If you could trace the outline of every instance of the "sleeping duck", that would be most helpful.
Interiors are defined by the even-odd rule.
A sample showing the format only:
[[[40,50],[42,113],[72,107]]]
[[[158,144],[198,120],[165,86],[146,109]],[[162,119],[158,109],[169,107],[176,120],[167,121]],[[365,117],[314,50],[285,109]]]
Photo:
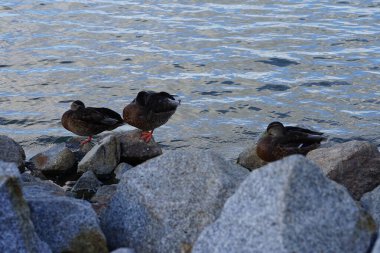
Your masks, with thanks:
[[[166,92],[140,91],[135,99],[123,109],[123,118],[125,122],[137,128],[142,130],[141,137],[145,142],[149,142],[152,138],[154,129],[155,129],[166,123],[175,112],[181,101],[174,98],[174,96]]]
[[[112,130],[124,124],[123,120],[119,114],[111,109],[105,108],[86,107],[82,101],[77,100],[77,101],[72,102],[70,109],[64,113],[61,119],[61,122],[64,128],[80,136],[89,136],[85,141],[81,142],[81,146],[82,145],[91,141],[93,136],[107,130],[108,131]]]
[[[306,129],[300,127],[286,126],[279,122],[271,122],[268,126],[265,132],[259,140],[257,144],[256,151],[258,156],[263,160],[267,162],[275,161],[283,158],[283,157],[295,154],[299,154],[306,155],[310,151],[319,147],[321,142],[327,139],[322,133]]]

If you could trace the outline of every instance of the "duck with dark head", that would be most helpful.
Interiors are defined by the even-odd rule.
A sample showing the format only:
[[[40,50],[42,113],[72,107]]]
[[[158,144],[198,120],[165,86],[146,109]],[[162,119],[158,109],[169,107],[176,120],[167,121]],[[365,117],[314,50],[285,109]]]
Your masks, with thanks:
[[[110,109],[106,108],[85,107],[84,103],[78,100],[71,103],[70,109],[64,113],[61,119],[61,122],[64,128],[80,136],[89,136],[85,141],[81,142],[81,146],[82,145],[91,141],[93,135],[96,135],[104,131],[110,131],[124,124],[122,117],[116,112]]]
[[[258,156],[263,160],[267,162],[272,162],[283,158],[283,157],[295,154],[299,154],[306,155],[310,151],[319,147],[321,142],[327,139],[322,132],[318,132],[303,128],[299,127],[291,126],[285,126],[279,122],[271,122],[268,126],[265,132],[258,141],[256,151]]]
[[[144,141],[149,142],[152,138],[154,129],[159,127],[166,123],[175,112],[181,101],[174,98],[174,96],[166,92],[140,91],[135,99],[123,109],[123,118],[125,122],[141,130],[142,130],[141,137]]]

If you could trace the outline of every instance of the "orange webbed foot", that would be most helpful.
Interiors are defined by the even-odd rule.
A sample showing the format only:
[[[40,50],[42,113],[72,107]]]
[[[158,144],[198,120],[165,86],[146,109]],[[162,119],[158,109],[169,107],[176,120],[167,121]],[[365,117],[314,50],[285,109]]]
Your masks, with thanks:
[[[92,136],[90,136],[85,140],[80,143],[81,147],[82,146],[92,141]]]
[[[153,134],[153,130],[151,131],[145,131],[141,132],[141,139],[143,139],[146,143],[150,142],[151,138],[152,140]]]

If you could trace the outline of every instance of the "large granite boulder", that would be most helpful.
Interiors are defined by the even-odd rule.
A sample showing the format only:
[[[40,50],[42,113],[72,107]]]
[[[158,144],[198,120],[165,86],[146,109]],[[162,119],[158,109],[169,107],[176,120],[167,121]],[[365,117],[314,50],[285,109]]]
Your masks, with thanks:
[[[96,214],[88,202],[70,197],[65,196],[65,192],[58,186],[48,181],[41,181],[37,182],[23,182],[23,189],[24,195],[31,211],[31,218],[39,237],[49,245],[53,252],[77,252],[79,253],[86,252],[90,253],[95,252],[108,252],[105,238],[99,226]]]
[[[257,145],[256,144],[252,144],[241,152],[237,160],[237,163],[251,171],[255,169],[259,168],[267,164],[267,162],[266,162],[259,157],[258,156],[256,150]]]
[[[160,155],[162,154],[162,150],[159,145],[159,144],[155,142],[153,137],[148,143],[141,139],[141,130],[132,130],[117,134],[117,138],[118,138],[121,144],[121,161],[132,165],[136,165],[145,162],[145,161]]]
[[[320,167],[323,171],[325,175],[336,182],[345,186],[353,197],[357,200],[359,200],[363,194],[372,190],[380,184],[380,153],[375,145],[365,141],[351,141],[345,143],[337,144],[327,148],[319,148],[308,153],[307,157]]]
[[[76,161],[74,153],[70,149],[66,147],[64,143],[62,143],[53,146],[46,150],[32,157],[32,158],[28,161],[34,165],[33,168],[38,170],[42,172],[46,176],[53,176],[67,173],[74,168]]]
[[[328,179],[322,174],[321,170],[301,155],[294,155],[270,164],[260,169],[253,171],[250,175],[240,186],[233,196],[228,199],[219,218],[202,232],[193,248],[193,253],[206,252],[265,252],[288,253],[296,252],[309,253],[319,252],[350,253],[365,252],[369,249],[371,238],[376,231],[376,226],[371,217],[361,210],[348,193],[345,188]]]
[[[99,178],[106,178],[110,177],[113,171],[119,163],[120,159],[120,144],[118,139],[115,136],[111,135],[104,138],[100,143],[95,145],[83,158],[78,165],[78,169],[77,172],[81,174],[91,169]]]
[[[41,241],[36,232],[33,224],[30,218],[30,211],[28,206],[23,197],[20,184],[21,182],[19,178],[20,176],[16,163],[8,163],[0,161],[0,242],[0,252],[30,252],[34,253],[45,252],[51,252],[50,248],[45,242]]]
[[[124,173],[118,186],[117,191],[109,206],[100,217],[102,228],[106,236],[110,249],[115,249],[121,247],[132,247],[138,252],[178,252],[191,250],[191,246],[204,227],[212,222],[217,218],[226,199],[231,196],[242,180],[248,176],[249,172],[244,168],[227,161],[215,153],[204,151],[185,150],[187,151],[171,151],[131,169]]]
[[[15,141],[9,137],[4,135],[0,135],[0,161],[10,162],[15,163],[21,172],[24,170],[25,153],[22,147]]]

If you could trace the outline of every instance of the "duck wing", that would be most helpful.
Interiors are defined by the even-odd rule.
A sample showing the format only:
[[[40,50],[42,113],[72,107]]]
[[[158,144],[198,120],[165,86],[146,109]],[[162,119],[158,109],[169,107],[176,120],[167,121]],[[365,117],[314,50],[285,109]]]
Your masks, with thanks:
[[[116,112],[110,109],[106,108],[99,108],[87,107],[74,112],[71,118],[78,120],[80,120],[89,124],[94,124],[112,126],[119,123],[122,123],[123,121],[120,115]]]
[[[326,137],[321,135],[317,132],[319,134],[312,134],[307,132],[301,131],[288,131],[285,136],[280,137],[277,139],[277,143],[285,148],[300,148],[308,146],[315,144],[319,145],[322,141],[326,140]],[[310,131],[313,132],[315,131]]]
[[[290,132],[305,133],[313,135],[323,135],[324,133],[311,130],[299,127],[293,126],[287,126],[285,127],[286,131]]]
[[[166,112],[175,111],[178,106],[180,102],[176,100],[175,100],[174,96],[166,92],[160,92],[158,93],[148,93],[145,106],[148,111],[151,111],[155,113],[161,113]]]

